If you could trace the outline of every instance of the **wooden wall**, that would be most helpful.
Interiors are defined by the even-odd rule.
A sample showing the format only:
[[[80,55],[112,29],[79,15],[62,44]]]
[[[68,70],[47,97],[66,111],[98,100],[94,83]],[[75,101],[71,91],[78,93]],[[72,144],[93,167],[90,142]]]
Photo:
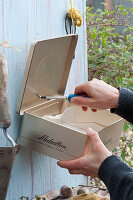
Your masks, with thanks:
[[[21,47],[21,51],[17,51],[12,49],[6,49],[0,48],[0,50],[6,57],[8,64],[8,91],[10,102],[10,108],[12,116],[12,124],[8,131],[8,132],[17,142],[21,123],[21,117],[16,114],[16,106],[23,77],[27,58],[31,42],[35,40],[64,35],[66,34],[64,26],[64,21],[67,10],[70,6],[70,0],[0,0],[0,42],[8,40],[10,45],[14,46]],[[76,186],[79,184],[87,184],[87,178],[83,176],[76,176],[69,175],[67,171],[58,167],[56,163],[57,161],[51,158],[29,150],[24,148],[22,148],[16,159],[12,174],[7,196],[7,200],[19,200],[22,195],[29,197],[30,200],[37,194],[42,194],[52,190],[53,189],[59,189],[64,183],[72,186]],[[75,86],[83,82],[87,81],[87,72],[86,49],[86,35],[85,12],[85,8],[86,0],[74,0],[74,4],[83,14],[83,26],[77,30],[79,37],[78,45],[76,51],[76,57],[73,61],[68,84],[67,86],[66,93],[73,92]],[[0,146],[8,145],[3,135],[2,131],[0,131]]]

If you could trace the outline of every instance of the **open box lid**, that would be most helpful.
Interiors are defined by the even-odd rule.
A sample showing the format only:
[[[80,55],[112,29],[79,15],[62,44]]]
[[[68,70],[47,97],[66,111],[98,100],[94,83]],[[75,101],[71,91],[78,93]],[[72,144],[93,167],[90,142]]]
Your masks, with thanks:
[[[20,94],[17,107],[17,112],[19,112],[21,116],[22,114],[23,116],[24,111],[43,103],[48,100],[40,99],[38,98],[36,94],[43,96],[64,95],[69,74],[77,42],[78,36],[76,35],[68,35],[66,36],[51,39],[34,42],[31,46],[28,58],[23,80]]]

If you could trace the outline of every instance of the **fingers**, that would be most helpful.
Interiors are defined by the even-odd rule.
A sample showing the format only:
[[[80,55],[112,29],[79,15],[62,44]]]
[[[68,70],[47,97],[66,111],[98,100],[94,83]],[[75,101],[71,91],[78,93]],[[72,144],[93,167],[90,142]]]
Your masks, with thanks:
[[[87,97],[75,97],[71,99],[71,103],[75,104],[76,105],[84,107],[88,107],[95,108],[95,100],[91,98]]]
[[[88,109],[88,108],[83,106],[82,109],[82,110],[86,112]]]
[[[94,79],[93,80],[80,85],[76,87],[75,91],[75,95],[79,95],[78,94],[82,95],[82,97],[78,97],[72,98],[71,103],[73,103],[73,104],[85,107],[90,107],[91,109],[95,109],[102,110],[110,108],[115,108],[118,106],[119,96],[120,95],[119,90],[111,86],[100,80]],[[89,98],[83,98],[84,94]],[[84,112],[85,111],[87,110],[83,108]],[[92,110],[93,112],[95,111],[93,110]]]
[[[97,112],[97,109],[92,109],[91,108],[92,112]]]
[[[88,88],[88,82],[85,83],[80,85],[75,88],[75,90],[74,94],[76,95],[80,94],[85,93],[87,94]]]
[[[83,106],[82,109],[82,110],[86,112],[88,109],[88,108]],[[97,109],[92,109],[91,108],[92,112],[97,112]]]
[[[85,83],[80,85],[75,88],[75,90],[74,94],[76,95],[80,94],[85,93],[89,96],[91,97],[91,92],[93,87],[92,87],[94,83],[95,83],[99,84],[99,80],[95,78],[90,81],[86,82]]]
[[[81,97],[75,97],[71,99],[71,103],[76,104],[74,105],[82,106],[83,111],[87,111],[87,107],[91,107],[93,110],[91,111],[96,112],[95,106],[96,102],[95,103],[95,98],[93,98],[92,93],[92,87],[93,89],[92,85],[93,86],[92,82],[97,81],[97,79],[93,79],[93,80],[80,85],[76,87],[75,92],[74,94],[77,95],[79,94],[83,96]],[[86,96],[88,97],[83,97]]]

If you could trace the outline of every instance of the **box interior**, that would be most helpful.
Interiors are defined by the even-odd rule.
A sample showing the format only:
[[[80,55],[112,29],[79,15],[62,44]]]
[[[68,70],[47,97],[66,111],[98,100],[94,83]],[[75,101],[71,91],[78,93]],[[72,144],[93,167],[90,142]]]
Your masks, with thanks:
[[[21,115],[30,108],[31,108],[44,103],[44,99],[39,98],[39,96],[47,96],[64,95],[69,74],[77,42],[78,36],[78,35],[73,34],[75,35],[69,35],[61,37],[46,40],[38,41],[34,42],[31,46],[29,54],[27,61],[26,67],[23,80],[19,98],[17,108],[17,112]]]
[[[88,107],[88,111],[84,112],[81,107],[72,105],[68,101],[64,100],[50,100],[52,101],[48,101],[43,104],[37,106],[27,111],[27,112],[45,120],[51,121],[58,124],[65,126],[65,127],[80,131],[81,132],[85,134],[88,127],[92,128],[96,131],[98,132],[109,126],[113,124],[121,119],[119,116],[112,114],[111,114],[109,110],[98,111],[95,113],[92,112]]]

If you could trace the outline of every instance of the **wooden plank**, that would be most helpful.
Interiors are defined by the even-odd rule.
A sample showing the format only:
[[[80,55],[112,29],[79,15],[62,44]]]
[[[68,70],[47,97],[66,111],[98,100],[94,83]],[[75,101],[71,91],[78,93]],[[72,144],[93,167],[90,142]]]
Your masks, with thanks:
[[[10,104],[10,108],[12,116],[12,124],[8,131],[11,136],[17,141],[22,118],[16,113],[16,106],[19,93],[25,68],[27,57],[31,42],[35,40],[64,35],[66,34],[64,24],[65,15],[70,5],[69,0],[20,0],[0,0],[0,21],[1,25],[0,32],[0,43],[7,39],[10,45],[23,47],[21,51],[0,48],[0,51],[4,53],[8,63],[8,69],[9,73],[8,82],[8,91]],[[80,184],[87,184],[87,179],[83,176],[73,176],[68,174],[67,170],[59,168],[56,163],[58,162],[51,158],[29,150],[24,148],[23,147],[17,156],[13,171],[7,196],[7,200],[19,200],[21,196],[27,196],[29,199],[34,198],[36,194],[42,194],[61,187],[62,185],[67,184],[73,186]],[[87,80],[86,41],[85,7],[85,0],[74,0],[74,5],[83,13],[83,26],[77,29],[77,33],[79,34],[79,39],[76,51],[76,56],[73,63],[67,87],[66,92],[67,94],[74,91],[75,86]],[[1,132],[0,146],[7,145],[7,143]]]

